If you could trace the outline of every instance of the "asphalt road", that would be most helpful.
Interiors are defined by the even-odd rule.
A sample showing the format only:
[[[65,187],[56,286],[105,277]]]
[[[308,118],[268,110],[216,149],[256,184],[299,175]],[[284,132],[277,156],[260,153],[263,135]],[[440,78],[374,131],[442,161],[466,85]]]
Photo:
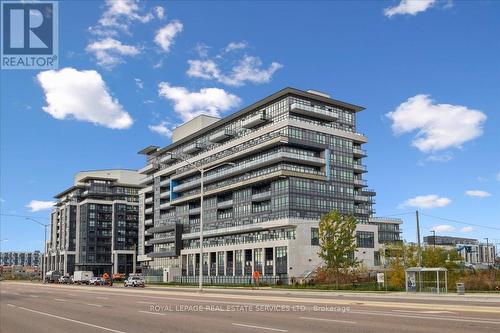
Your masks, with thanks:
[[[16,333],[45,332],[49,333],[110,332],[120,333],[143,332],[326,332],[438,332],[442,333],[473,332],[500,332],[500,296],[480,298],[445,298],[431,297],[424,303],[425,298],[347,295],[321,293],[316,295],[297,292],[275,292],[262,290],[248,291],[208,291],[200,295],[196,291],[158,288],[133,289],[120,287],[71,286],[31,284],[26,283],[0,282],[0,332],[5,333]]]

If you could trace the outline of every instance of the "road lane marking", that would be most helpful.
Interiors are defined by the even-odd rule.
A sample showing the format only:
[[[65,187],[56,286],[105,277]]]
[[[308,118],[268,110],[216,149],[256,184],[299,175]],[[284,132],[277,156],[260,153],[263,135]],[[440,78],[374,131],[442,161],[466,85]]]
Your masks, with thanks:
[[[143,313],[156,315],[160,315],[165,316],[166,314],[158,312],[154,312],[148,311],[139,310],[138,312]]]
[[[56,301],[66,302],[68,300],[64,299],[54,298],[55,302]]]
[[[341,323],[352,324],[356,324],[356,322],[352,321],[339,320],[333,319],[320,318],[312,317],[298,317],[301,319],[310,320],[323,321],[334,322]]]
[[[11,307],[15,307],[15,305],[11,304],[8,303],[7,305]]]
[[[232,323],[233,326],[237,326],[251,328],[257,329],[274,331],[281,332],[288,332],[288,330],[282,329],[273,328],[269,327],[259,326],[246,324],[236,323]]]
[[[97,304],[93,304],[89,303],[85,305],[97,307],[101,307],[104,305]]]
[[[153,304],[153,302],[139,301],[137,301],[137,303],[144,304]]]
[[[500,321],[493,321],[488,318],[481,319],[483,318],[472,319],[451,317],[437,316],[427,315],[423,316],[417,315],[409,315],[393,313],[372,312],[368,311],[350,311],[349,313],[359,314],[372,315],[386,316],[395,317],[407,318],[422,319],[430,319],[448,321],[464,322],[475,323],[482,323],[495,324],[500,325]]]
[[[426,314],[455,314],[454,312],[446,311],[421,311],[403,310],[398,310],[396,309],[391,311],[396,312],[401,312],[406,313],[421,314],[419,313]]]
[[[33,298],[37,298],[40,296],[34,295],[28,295]]]
[[[108,300],[109,298],[108,297],[98,296],[97,299],[101,299]]]
[[[54,318],[79,324],[86,326],[95,328],[99,329],[116,333],[126,333],[126,332],[109,328],[89,323],[69,318],[56,315],[40,311],[27,308],[19,306],[16,306],[16,308],[27,311]]]

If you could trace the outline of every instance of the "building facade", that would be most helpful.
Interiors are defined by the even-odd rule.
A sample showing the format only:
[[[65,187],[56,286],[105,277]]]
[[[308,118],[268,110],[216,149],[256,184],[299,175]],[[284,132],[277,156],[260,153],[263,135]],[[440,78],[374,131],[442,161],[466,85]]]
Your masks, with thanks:
[[[377,226],[378,240],[381,244],[388,244],[402,242],[401,235],[402,231],[401,227],[400,227],[404,220],[397,218],[373,217],[369,217],[369,224],[375,225]]]
[[[86,171],[76,174],[73,186],[55,196],[57,202],[51,214],[51,226],[45,259],[47,263],[47,271],[57,270],[70,275],[76,270],[93,271],[96,276],[105,273],[135,273],[138,236],[138,221],[139,209],[138,196],[140,175],[135,171],[129,170],[100,170],[98,171]]]
[[[479,242],[477,239],[446,236],[426,236],[424,239],[424,246],[435,246],[450,250],[455,249],[462,257],[465,264],[472,265],[494,265],[496,256],[496,248],[494,244],[488,244]]]
[[[367,189],[363,175],[368,171],[362,160],[368,155],[362,147],[368,140],[365,136],[356,132],[356,116],[362,107],[335,100],[323,93],[286,88],[223,119],[205,116],[199,116],[173,130],[172,143],[164,148],[150,146],[139,152],[147,157],[147,165],[139,171],[144,176],[139,194],[140,216],[138,259],[145,270],[166,270],[169,280],[178,275],[196,277],[201,267],[204,276],[248,276],[258,269],[264,276],[281,277],[299,277],[319,266],[317,230],[320,216],[333,209],[356,216],[359,226],[360,251],[367,266],[373,266],[377,261],[378,233],[375,226],[369,224],[375,192]],[[204,223],[204,255],[200,259],[199,251],[201,175],[194,165],[205,170],[203,211]]]
[[[40,267],[42,263],[42,255],[40,251],[25,252],[11,251],[6,252],[0,252],[0,266],[10,266],[14,265],[25,266],[35,266]]]

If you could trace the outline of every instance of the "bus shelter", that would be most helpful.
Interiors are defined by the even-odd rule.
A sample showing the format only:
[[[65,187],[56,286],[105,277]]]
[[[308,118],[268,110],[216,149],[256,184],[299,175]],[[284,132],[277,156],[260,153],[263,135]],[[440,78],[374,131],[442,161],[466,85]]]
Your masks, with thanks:
[[[447,273],[447,269],[442,267],[410,267],[405,270],[406,292],[423,292],[436,293],[438,294],[443,292],[447,294],[447,284],[448,280]]]

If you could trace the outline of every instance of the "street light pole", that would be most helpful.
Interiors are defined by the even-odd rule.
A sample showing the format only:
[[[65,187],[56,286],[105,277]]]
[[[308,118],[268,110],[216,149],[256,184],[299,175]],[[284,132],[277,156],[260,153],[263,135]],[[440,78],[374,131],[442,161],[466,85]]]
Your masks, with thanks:
[[[431,230],[431,231],[433,234],[433,250],[435,250],[436,240],[436,234],[435,230]]]
[[[49,228],[50,224],[46,224],[39,221],[35,219],[29,217],[25,217],[25,219],[36,223],[44,227],[44,251],[42,259],[42,277],[43,283],[45,283],[46,263],[45,257],[47,253],[47,228],[48,226]]]
[[[231,162],[224,162],[213,166],[208,168],[201,168],[197,166],[183,157],[179,155],[176,156],[194,168],[199,172],[201,177],[200,182],[200,230],[199,243],[200,241],[199,264],[199,293],[203,292],[203,229],[204,223],[203,216],[204,188],[204,180],[205,172],[209,171],[224,165],[236,165]]]

